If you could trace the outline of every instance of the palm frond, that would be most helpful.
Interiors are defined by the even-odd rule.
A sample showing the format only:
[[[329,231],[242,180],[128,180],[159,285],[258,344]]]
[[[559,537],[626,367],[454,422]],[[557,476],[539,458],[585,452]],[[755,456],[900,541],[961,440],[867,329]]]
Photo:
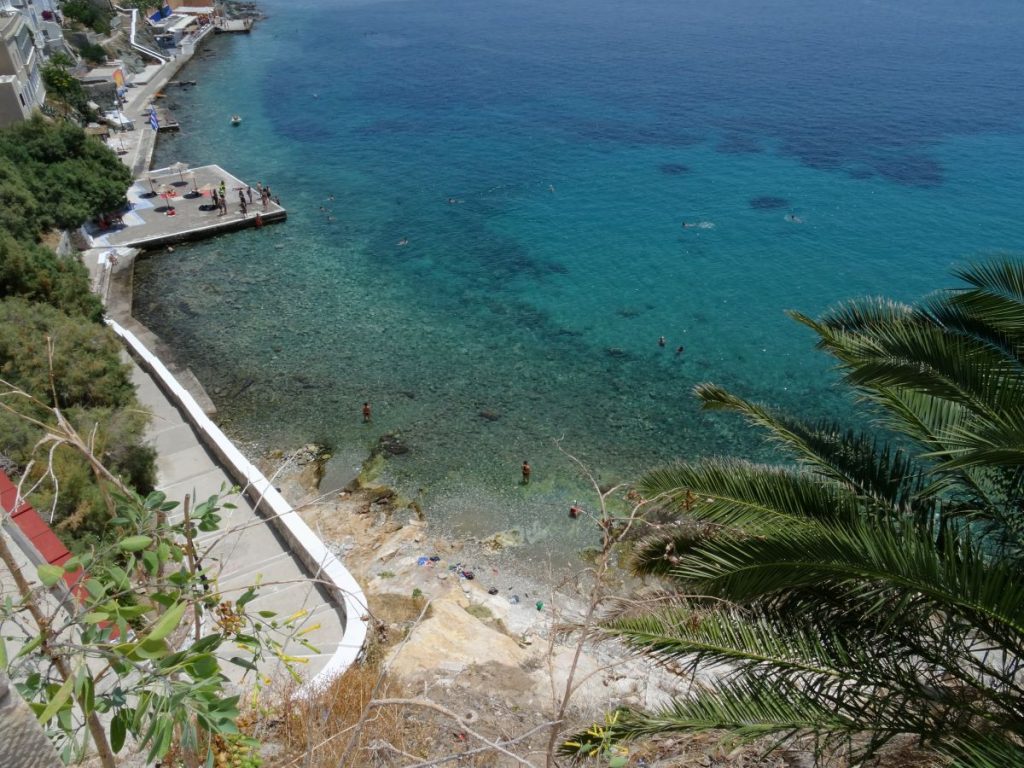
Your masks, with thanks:
[[[748,401],[712,384],[700,384],[694,390],[705,409],[734,411],[742,415],[751,423],[768,430],[773,440],[786,449],[799,461],[821,475],[849,487],[854,494],[884,502],[884,508],[878,511],[904,510],[917,506],[917,496],[923,485],[924,470],[904,452],[872,436],[844,429],[832,422],[823,421],[813,426],[787,415],[773,412],[762,405]],[[922,514],[931,514],[926,508]]]
[[[740,604],[788,591],[810,589],[828,584],[846,592],[848,601],[857,601],[863,614],[893,612],[895,598],[901,611],[923,602],[931,612],[966,616],[979,626],[988,625],[991,631],[998,631],[1004,644],[1016,636],[1014,651],[1024,639],[1024,586],[1014,565],[989,561],[966,530],[949,538],[937,549],[935,533],[908,524],[887,526],[870,520],[843,525],[788,529],[747,539],[726,537],[710,540],[691,553],[679,558],[671,572],[701,594],[712,595]]]
[[[876,297],[844,302],[832,307],[818,318],[814,319],[797,311],[786,312],[790,317],[811,328],[821,337],[827,336],[829,332],[859,334],[877,326],[903,321],[914,316],[915,310],[911,305],[883,298]]]
[[[954,736],[938,745],[938,751],[951,759],[951,768],[1007,768],[1011,766],[1024,765],[1024,744],[1006,734],[991,730],[979,732],[973,729],[962,729]]]
[[[945,328],[951,333],[967,336],[987,345],[993,350],[1004,356],[1007,360],[1019,365],[1024,363],[1024,347],[1018,338],[1008,334],[1006,330],[993,324],[993,318],[977,314],[975,308],[962,306],[947,291],[925,299],[918,308],[918,312],[929,322]]]
[[[636,603],[602,620],[602,631],[690,679],[692,694],[651,715],[622,710],[563,748],[576,755],[602,755],[613,741],[672,731],[724,730],[735,740],[812,736],[851,754],[871,755],[896,734],[913,734],[920,744],[967,768],[1024,764],[1024,417],[1024,260],[1002,259],[957,272],[968,287],[943,291],[914,306],[878,298],[844,303],[813,319],[795,312],[792,317],[811,328],[875,419],[895,433],[891,441],[824,422],[805,422],[704,383],[695,390],[705,409],[737,412],[796,459],[798,468],[775,468],[719,459],[649,472],[639,485],[646,498],[676,512],[676,520],[651,516],[649,533],[633,547],[633,567],[640,573],[661,575],[679,598]],[[716,691],[699,683],[713,672]]]
[[[632,740],[666,733],[728,731],[728,744],[748,743],[766,736],[789,738],[812,734],[852,735],[860,730],[859,722],[841,713],[825,708],[790,687],[757,680],[736,680],[721,683],[714,692],[700,688],[691,697],[674,699],[668,706],[649,714],[620,709],[605,726],[596,725],[587,731],[573,736],[562,745],[561,752],[581,757],[597,755],[608,743]]]
[[[973,287],[968,289],[957,289],[943,292],[931,299],[926,305],[946,327],[959,329],[985,339],[1007,352],[1019,363],[1024,352],[1024,273],[1024,265],[1019,260],[1004,258],[980,264],[973,264],[954,272],[959,278]]]
[[[709,459],[696,464],[678,464],[648,472],[637,484],[645,498],[666,500],[674,504],[691,518],[724,526],[743,526],[749,533],[781,525],[797,525],[806,519],[853,519],[861,509],[857,499],[840,487],[823,483],[809,473],[786,468],[761,465],[735,459]]]
[[[1024,303],[1024,263],[1015,258],[1005,257],[987,261],[983,263],[976,263],[954,270],[954,275],[963,281],[976,287],[991,292],[1000,293],[1019,302]]]
[[[863,389],[906,388],[939,398],[957,401],[974,413],[991,416],[1008,407],[1019,406],[1020,397],[1024,390],[1024,378],[1020,367],[1009,363],[1000,355],[987,346],[966,338],[950,341],[949,335],[941,328],[908,325],[894,329],[885,337],[875,336],[880,348],[870,355],[848,356],[846,381],[854,386]]]
[[[741,609],[726,605],[694,601],[689,604],[671,604],[645,615],[620,618],[602,623],[603,631],[625,643],[629,647],[678,668],[694,671],[699,667],[720,666],[722,679],[747,675],[758,668],[770,669],[781,678],[800,681],[805,688],[830,691],[829,695],[836,695],[836,688],[847,688],[852,678],[851,669],[864,670],[855,685],[884,685],[890,680],[879,665],[870,663],[881,637],[871,633],[842,634],[814,622],[791,618],[770,608]]]
[[[1021,366],[987,343],[968,336],[955,334],[918,314],[886,324],[877,324],[862,332],[836,331],[821,322],[814,325],[820,336],[819,344],[839,359],[846,371],[846,379],[855,386],[863,388],[907,387],[936,397],[958,400],[973,411],[990,414],[1001,407],[1017,403],[1024,384]]]
[[[716,526],[693,520],[683,519],[676,522],[662,525],[660,529],[646,535],[634,543],[629,557],[628,566],[635,575],[644,576],[656,576],[670,578],[674,567],[680,556],[692,552],[710,537],[722,533]]]

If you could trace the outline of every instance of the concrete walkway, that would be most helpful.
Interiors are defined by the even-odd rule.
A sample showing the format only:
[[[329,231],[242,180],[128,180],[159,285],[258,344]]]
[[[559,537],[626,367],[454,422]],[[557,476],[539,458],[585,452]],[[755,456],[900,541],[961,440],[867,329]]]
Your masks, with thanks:
[[[344,668],[362,647],[365,630],[361,620],[366,601],[353,579],[350,592],[358,597],[350,607],[348,636],[342,611],[323,589],[309,577],[298,556],[280,538],[243,495],[236,493],[221,498],[237,507],[223,512],[220,532],[201,535],[199,542],[204,568],[223,600],[236,600],[250,585],[261,583],[257,598],[247,606],[247,612],[274,611],[283,619],[304,611],[292,629],[317,650],[312,651],[302,643],[282,637],[281,654],[304,660],[293,665],[306,681],[326,667],[334,672]],[[154,415],[146,437],[157,450],[158,487],[173,500],[182,501],[187,493],[194,504],[233,486],[228,474],[207,449],[189,422],[152,376],[127,354],[140,403]],[[134,250],[124,249],[126,257],[114,262],[95,249],[82,255],[106,307],[108,317],[124,326],[152,353],[162,358],[169,372],[208,416],[216,409],[189,369],[175,366],[160,340],[131,316]],[[156,95],[191,57],[189,52],[162,66],[140,87],[130,89],[124,112],[135,121],[137,130],[118,134],[112,143],[125,148],[121,158],[137,178],[144,177],[150,165],[157,133],[146,123],[148,107]],[[271,656],[259,664],[260,675],[271,676],[284,671],[278,657]],[[214,165],[204,170],[214,175],[209,179],[195,177],[198,184],[230,178],[236,187],[244,184]],[[224,658],[246,655],[231,643],[220,650]],[[240,680],[245,670],[227,664],[224,671]],[[166,228],[167,216],[159,216],[150,225]],[[197,202],[194,211],[182,211],[184,220],[200,213]],[[278,205],[271,204],[281,218],[286,214]],[[182,180],[169,173],[168,184]],[[116,246],[120,241],[107,240],[107,246]],[[138,223],[146,229],[146,216]]]
[[[221,531],[201,534],[198,543],[205,569],[224,600],[236,600],[250,584],[261,583],[257,598],[246,607],[250,614],[263,610],[276,611],[282,619],[303,610],[309,612],[294,625],[318,651],[314,653],[292,639],[284,643],[283,654],[305,659],[295,667],[307,680],[319,671],[336,649],[344,628],[334,605],[307,576],[286,547],[241,494],[229,492],[221,498],[237,507],[223,510]],[[153,412],[153,420],[147,438],[157,450],[158,489],[166,493],[171,500],[183,500],[187,494],[192,500],[192,505],[231,488],[231,480],[200,443],[190,426],[149,375],[132,361],[133,375],[140,402]],[[261,675],[272,675],[279,670],[279,660],[272,657],[260,665]],[[244,654],[228,643],[221,651],[225,658]],[[243,669],[229,666],[237,671],[239,680]]]

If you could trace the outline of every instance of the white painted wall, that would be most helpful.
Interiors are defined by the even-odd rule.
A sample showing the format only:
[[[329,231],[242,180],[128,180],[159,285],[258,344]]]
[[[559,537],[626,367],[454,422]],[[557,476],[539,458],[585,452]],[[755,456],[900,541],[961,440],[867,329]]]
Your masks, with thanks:
[[[164,392],[180,409],[206,447],[215,455],[291,549],[292,553],[314,577],[332,585],[328,590],[335,601],[344,624],[344,633],[335,653],[322,670],[303,687],[307,690],[318,688],[344,672],[356,661],[362,651],[367,633],[368,610],[365,595],[355,579],[269,481],[234,445],[206,415],[191,395],[175,378],[162,362],[132,333],[108,318],[107,323],[122,340],[142,367],[156,379]]]

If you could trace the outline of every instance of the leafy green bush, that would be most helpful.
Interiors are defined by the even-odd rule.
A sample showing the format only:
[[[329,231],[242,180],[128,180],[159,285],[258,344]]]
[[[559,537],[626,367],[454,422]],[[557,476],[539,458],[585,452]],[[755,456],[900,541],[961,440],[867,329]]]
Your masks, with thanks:
[[[112,14],[105,12],[87,0],[65,0],[61,7],[64,17],[77,21],[101,34],[108,34],[110,30],[110,21]]]
[[[28,477],[33,482],[44,477],[48,460],[59,483],[44,481],[30,499],[42,512],[50,514],[58,530],[75,534],[62,536],[72,551],[82,551],[103,539],[108,527],[109,512],[91,466],[79,453],[63,446],[48,455],[36,448],[43,431],[24,421],[19,414],[46,424],[53,420],[48,409],[56,405],[78,432],[91,436],[94,453],[126,483],[144,493],[151,491],[155,480],[155,452],[143,442],[148,416],[137,405],[129,367],[120,360],[121,345],[106,327],[69,316],[52,307],[15,298],[0,300],[0,380],[31,395],[37,402],[8,394],[2,398],[15,412],[0,411],[0,451],[23,467],[37,459]]]
[[[119,209],[126,204],[125,193],[132,180],[130,171],[107,146],[98,140],[88,136],[77,126],[67,123],[50,123],[37,116],[0,132],[0,162],[7,160],[11,164],[0,166],[0,178],[19,179],[22,186],[30,192],[37,202],[35,206],[23,205],[27,217],[23,228],[33,232],[37,237],[52,227],[75,228],[94,215]]]
[[[88,43],[79,47],[79,51],[82,57],[88,61],[93,63],[100,64],[104,63],[107,59],[107,52],[101,45]]]
[[[69,314],[82,316],[91,320],[99,320],[102,314],[102,303],[90,290],[87,271],[78,259],[73,257],[61,258],[52,251],[29,241],[18,241],[2,230],[18,229],[15,206],[8,207],[0,206],[0,297],[22,297],[32,301],[44,302]],[[0,181],[0,196],[5,186]]]
[[[154,486],[156,453],[142,442],[148,416],[139,408],[128,368],[121,360],[122,346],[105,326],[98,323],[102,316],[102,303],[91,293],[87,271],[76,257],[63,258],[38,243],[43,233],[55,227],[76,228],[93,215],[121,208],[132,175],[109,149],[70,123],[51,123],[38,117],[0,131],[0,380],[0,404],[0,452],[28,471],[29,486],[41,480],[29,500],[53,521],[69,548],[81,552],[117,533],[108,529],[110,514],[107,498],[91,464],[77,450],[40,443],[53,423],[53,406],[82,434],[91,436],[92,451],[109,469],[142,494]],[[74,93],[77,82],[67,84],[60,60],[47,72],[53,82],[62,82]]]
[[[82,114],[86,113],[88,99],[81,82],[70,74],[66,68],[71,65],[62,63],[67,58],[66,56],[59,61],[56,56],[41,67],[41,76],[46,86],[48,101],[58,100],[62,102],[68,107]]]

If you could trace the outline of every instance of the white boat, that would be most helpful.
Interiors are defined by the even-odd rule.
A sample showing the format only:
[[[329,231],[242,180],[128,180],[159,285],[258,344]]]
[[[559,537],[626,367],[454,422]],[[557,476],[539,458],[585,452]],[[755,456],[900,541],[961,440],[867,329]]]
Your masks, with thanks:
[[[238,126],[242,121],[242,118],[238,115],[233,115],[230,120],[231,120],[232,125]]]

